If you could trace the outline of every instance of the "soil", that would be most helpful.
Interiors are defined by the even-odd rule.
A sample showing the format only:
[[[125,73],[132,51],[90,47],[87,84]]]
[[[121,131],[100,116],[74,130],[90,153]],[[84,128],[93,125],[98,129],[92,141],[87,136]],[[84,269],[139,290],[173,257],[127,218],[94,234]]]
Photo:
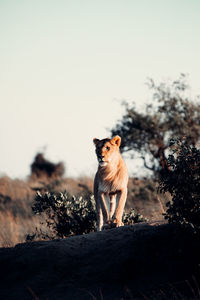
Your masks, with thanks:
[[[75,236],[60,240],[47,241],[19,244],[12,248],[0,248],[0,268],[1,272],[0,289],[0,299],[18,299],[22,300],[37,299],[42,300],[95,299],[99,300],[126,299],[194,299],[198,292],[192,286],[192,280],[197,282],[200,246],[198,241],[194,241],[190,238],[182,235],[174,225],[157,223],[153,224],[143,223],[88,234],[80,236]],[[186,298],[174,298],[174,294],[183,295]]]

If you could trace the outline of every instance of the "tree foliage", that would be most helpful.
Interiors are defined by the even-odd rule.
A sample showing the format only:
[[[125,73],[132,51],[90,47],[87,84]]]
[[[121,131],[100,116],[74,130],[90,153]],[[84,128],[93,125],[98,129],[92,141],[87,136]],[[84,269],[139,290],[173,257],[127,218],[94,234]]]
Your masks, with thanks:
[[[169,139],[186,137],[188,143],[194,146],[196,145],[200,138],[200,106],[198,101],[194,102],[188,98],[187,93],[189,87],[187,83],[187,78],[182,73],[179,79],[171,83],[160,83],[157,86],[153,80],[149,80],[149,87],[153,92],[153,100],[151,104],[146,106],[145,111],[140,113],[134,104],[131,106],[126,103],[124,103],[126,111],[122,118],[111,131],[112,135],[120,135],[122,138],[122,143],[121,148],[122,152],[128,152],[132,154],[136,151],[144,161],[144,166],[156,175],[162,169],[167,168],[166,159],[168,155],[167,151],[169,146]]]
[[[161,172],[160,187],[161,192],[169,192],[172,197],[172,202],[167,202],[167,207],[168,207],[165,218],[171,223],[178,223],[184,226],[191,228],[194,233],[200,233],[200,150],[195,147],[190,145],[185,141],[172,141],[171,145],[174,147],[173,154],[170,154],[167,161],[170,170]]]

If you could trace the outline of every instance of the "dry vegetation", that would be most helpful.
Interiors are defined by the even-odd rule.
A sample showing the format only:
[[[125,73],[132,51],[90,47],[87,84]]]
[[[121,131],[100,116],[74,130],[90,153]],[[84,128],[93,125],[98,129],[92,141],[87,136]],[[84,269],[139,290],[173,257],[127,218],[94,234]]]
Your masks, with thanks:
[[[35,195],[37,190],[44,192],[45,191],[66,191],[72,195],[82,195],[85,193],[92,192],[93,183],[93,179],[91,178],[84,177],[76,179],[68,178],[49,178],[45,176],[38,178],[34,176],[30,176],[27,181],[17,180],[13,180],[8,177],[4,177],[0,178],[0,222],[1,226],[0,239],[0,247],[10,247],[22,242],[25,242],[26,235],[35,232],[35,229],[41,230],[48,233],[48,229],[45,224],[41,224],[43,221],[40,216],[35,216],[31,209]],[[126,207],[126,211],[130,210],[130,208],[134,208],[136,212],[141,214],[150,220],[155,221],[163,218],[162,214],[165,208],[165,204],[166,200],[163,195],[158,196],[156,184],[151,179],[145,179],[141,180],[132,178],[129,181],[129,190],[128,199]]]

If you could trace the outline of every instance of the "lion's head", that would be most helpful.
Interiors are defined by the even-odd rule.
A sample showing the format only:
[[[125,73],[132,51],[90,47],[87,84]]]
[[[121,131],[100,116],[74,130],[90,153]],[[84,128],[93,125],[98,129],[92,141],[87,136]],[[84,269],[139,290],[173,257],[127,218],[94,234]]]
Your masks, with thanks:
[[[101,140],[94,138],[93,141],[96,147],[96,151],[97,159],[99,163],[100,167],[104,167],[108,165],[111,162],[118,158],[119,153],[119,149],[121,142],[121,138],[118,136],[116,136],[111,139],[107,138]]]

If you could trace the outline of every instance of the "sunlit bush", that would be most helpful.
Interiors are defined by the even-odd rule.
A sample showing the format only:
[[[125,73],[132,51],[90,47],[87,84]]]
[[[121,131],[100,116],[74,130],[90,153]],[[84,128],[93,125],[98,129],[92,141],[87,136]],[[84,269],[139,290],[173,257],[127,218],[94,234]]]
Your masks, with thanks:
[[[63,238],[72,235],[77,235],[86,234],[90,232],[96,231],[97,225],[95,203],[94,196],[89,193],[83,197],[79,197],[71,196],[66,193],[62,193],[48,192],[43,194],[37,191],[34,204],[32,208],[35,214],[39,214],[44,216],[45,221],[47,225],[51,231],[52,235],[50,237],[48,234],[48,238]],[[140,215],[135,213],[133,209],[128,213],[124,213],[123,221],[125,225],[131,225],[135,223],[147,220]],[[29,234],[28,240],[34,239],[40,235],[44,238],[44,234],[38,231],[31,237]]]
[[[54,232],[55,236],[62,238],[74,234],[76,235],[81,234],[88,233],[96,229],[96,224],[95,203],[93,197],[88,195],[87,198],[71,196],[66,193],[50,193],[48,192],[44,194],[37,192],[35,199],[35,203],[33,207],[33,211],[37,214],[45,213],[47,226]]]

